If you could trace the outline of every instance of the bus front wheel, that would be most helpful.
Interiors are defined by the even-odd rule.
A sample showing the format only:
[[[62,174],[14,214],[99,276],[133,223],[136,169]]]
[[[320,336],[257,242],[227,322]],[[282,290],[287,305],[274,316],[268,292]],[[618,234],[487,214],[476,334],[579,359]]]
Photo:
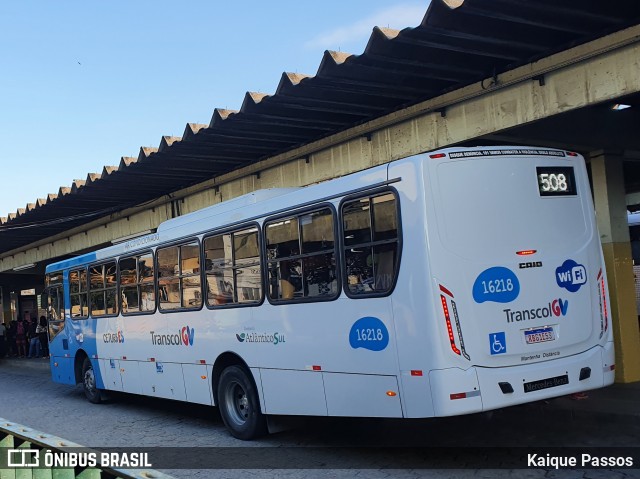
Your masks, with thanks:
[[[226,427],[233,436],[239,439],[248,440],[258,437],[266,433],[266,419],[260,410],[259,398],[254,384],[248,373],[244,368],[237,366],[229,366],[223,370],[218,383],[218,398],[220,414]]]
[[[83,363],[82,372],[82,381],[84,393],[87,399],[92,403],[97,404],[101,402],[102,398],[101,391],[97,388],[95,374],[92,364],[89,358],[85,358]]]

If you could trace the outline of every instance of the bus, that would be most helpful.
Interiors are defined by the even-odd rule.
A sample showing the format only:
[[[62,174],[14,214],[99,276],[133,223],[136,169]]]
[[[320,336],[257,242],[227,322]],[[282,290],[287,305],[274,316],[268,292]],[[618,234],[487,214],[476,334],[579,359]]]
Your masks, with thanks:
[[[267,432],[269,419],[280,415],[409,418],[470,414],[602,387],[614,382],[615,366],[606,274],[584,158],[575,152],[552,149],[501,146],[444,149],[399,160],[307,187],[261,190],[165,221],[153,233],[47,266],[46,280],[52,375],[54,382],[82,386],[88,400],[98,404],[109,390],[216,406],[230,434],[246,441]]]

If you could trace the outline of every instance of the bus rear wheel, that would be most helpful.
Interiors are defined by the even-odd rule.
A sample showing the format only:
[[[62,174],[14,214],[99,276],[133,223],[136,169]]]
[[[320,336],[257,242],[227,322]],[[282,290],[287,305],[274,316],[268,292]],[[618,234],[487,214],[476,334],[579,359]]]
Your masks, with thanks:
[[[82,370],[82,382],[84,393],[87,399],[92,403],[97,404],[102,401],[102,396],[101,391],[97,388],[95,374],[92,364],[89,358],[85,358],[83,363]]]
[[[259,398],[254,384],[249,374],[244,368],[237,366],[229,366],[223,370],[218,383],[218,400],[220,413],[224,423],[232,436],[242,440],[250,440],[265,434],[267,430],[266,419],[260,410]]]

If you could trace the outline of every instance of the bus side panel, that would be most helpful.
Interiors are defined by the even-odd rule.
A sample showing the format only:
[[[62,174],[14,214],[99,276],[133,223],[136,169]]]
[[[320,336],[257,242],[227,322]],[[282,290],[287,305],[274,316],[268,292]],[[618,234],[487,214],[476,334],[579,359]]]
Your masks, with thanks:
[[[122,378],[120,372],[120,361],[113,359],[100,359],[99,362],[103,379],[105,388],[110,390],[119,391],[123,390]]]
[[[256,310],[253,318],[245,323],[227,325],[228,321],[220,321],[222,331],[218,333],[230,339],[228,350],[236,352],[249,366],[270,369],[295,370],[306,371],[315,366],[320,371],[360,374],[397,375],[397,363],[390,302],[389,298],[350,299],[342,296],[338,300],[304,304],[264,305]],[[364,345],[356,341],[357,330],[362,324],[364,329],[371,329],[370,322],[380,329],[380,341],[372,341]],[[375,322],[368,320],[362,318],[374,318]]]
[[[432,391],[435,415],[440,416],[447,416],[479,412],[483,410],[483,399],[480,393],[484,391],[479,385],[476,368],[463,369],[457,368],[450,368],[443,370],[432,370],[429,374],[432,386]],[[470,392],[469,396],[462,399],[453,400],[450,394],[452,390],[459,392]]]
[[[186,400],[190,402],[208,405],[213,405],[211,385],[211,380],[207,370],[209,368],[205,365],[187,364],[182,364],[182,370],[184,378],[184,383],[186,391]]]
[[[398,382],[396,376],[361,375],[334,373],[323,373],[327,404],[327,411],[330,416],[357,417],[402,417],[403,413],[398,392]],[[363,402],[362,398],[367,398]]]
[[[135,394],[143,394],[139,370],[139,361],[121,360],[119,363],[119,369],[122,381],[124,391]]]
[[[261,369],[262,387],[264,399],[264,412],[270,414],[327,416],[327,410],[322,373],[317,371],[302,371],[271,369]]]
[[[62,384],[75,385],[76,383],[75,379],[74,362],[74,358],[55,356],[51,356],[51,370],[53,381]]]
[[[434,415],[430,386],[429,370],[433,368],[434,357],[439,348],[432,346],[442,340],[438,335],[434,323],[437,319],[431,299],[430,267],[427,261],[426,227],[424,221],[426,216],[423,191],[422,156],[414,160],[395,163],[389,166],[389,178],[402,178],[401,182],[393,184],[398,192],[401,209],[402,249],[400,268],[396,286],[391,296],[393,313],[394,329],[396,339],[402,402],[405,417],[429,417]]]
[[[145,362],[139,363],[139,370],[141,374],[142,386],[143,391],[146,395],[186,401],[186,393],[181,364],[156,361],[157,362]]]

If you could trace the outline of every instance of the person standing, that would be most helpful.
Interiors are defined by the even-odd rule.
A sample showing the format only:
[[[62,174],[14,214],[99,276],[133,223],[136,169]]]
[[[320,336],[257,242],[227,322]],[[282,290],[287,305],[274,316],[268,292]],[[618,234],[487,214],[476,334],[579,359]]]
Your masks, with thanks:
[[[38,330],[38,334],[43,358],[48,358],[49,356],[47,325],[46,316],[41,316],[39,321]]]
[[[40,356],[40,341],[38,331],[39,326],[38,321],[35,316],[31,321],[28,326],[28,333],[29,345],[28,358],[35,358]]]
[[[22,358],[26,356],[26,343],[27,329],[28,325],[24,321],[22,318],[19,318],[16,325],[16,342],[17,356]]]
[[[4,358],[6,354],[6,342],[7,330],[4,324],[4,322],[0,322],[0,358]]]
[[[8,356],[13,357],[17,356],[16,333],[17,323],[15,320],[11,320],[6,334],[8,341]]]

